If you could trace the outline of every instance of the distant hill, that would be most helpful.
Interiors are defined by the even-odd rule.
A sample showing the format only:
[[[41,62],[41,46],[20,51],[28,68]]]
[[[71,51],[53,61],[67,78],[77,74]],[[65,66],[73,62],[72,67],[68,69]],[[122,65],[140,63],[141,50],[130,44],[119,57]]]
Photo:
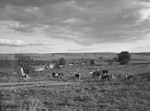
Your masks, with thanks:
[[[73,59],[82,59],[80,58],[89,59],[99,59],[101,57],[104,59],[111,59],[117,56],[118,53],[108,52],[95,52],[91,53],[42,53],[44,54],[36,53],[24,53],[22,54],[27,55],[31,57],[32,59],[37,60],[42,60],[47,61],[56,59],[57,60],[61,57],[62,57],[68,60]],[[144,59],[145,60],[150,58],[150,52],[141,52],[139,53],[131,53],[132,59],[142,59],[142,60]],[[16,55],[14,54],[0,54],[0,61],[1,59],[6,60],[6,59],[9,60],[15,60],[14,56]]]
[[[146,56],[150,56],[150,52],[140,52],[138,53],[133,53],[131,54],[137,55]]]
[[[99,53],[95,52],[96,53],[46,53],[42,54],[36,53],[24,53],[22,54],[27,55],[31,57],[32,59],[37,60],[47,60],[60,59],[58,58],[62,57],[66,59],[82,59],[80,58],[89,59],[99,59],[99,57],[110,58],[112,58],[116,56],[117,54],[118,53],[107,52],[103,52]],[[14,60],[15,58],[14,59],[15,54],[0,54],[0,59]]]

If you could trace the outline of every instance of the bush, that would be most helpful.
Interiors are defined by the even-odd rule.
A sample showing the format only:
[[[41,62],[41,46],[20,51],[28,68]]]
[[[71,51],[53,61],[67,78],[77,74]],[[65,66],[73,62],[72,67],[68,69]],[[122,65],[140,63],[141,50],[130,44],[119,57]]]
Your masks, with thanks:
[[[66,60],[64,58],[60,58],[58,62],[59,65],[65,65],[66,64]]]
[[[131,55],[128,53],[130,52],[124,51],[122,51],[122,52],[118,54],[118,60],[117,58],[118,62],[121,62],[119,63],[123,65],[126,64],[130,61]]]
[[[96,62],[92,59],[90,62],[91,65],[94,65],[95,63]]]
[[[29,57],[31,56],[25,56],[22,54],[16,54],[15,56],[17,64],[17,67],[22,67],[24,69],[25,73],[29,73],[34,69],[32,67],[34,60]]]

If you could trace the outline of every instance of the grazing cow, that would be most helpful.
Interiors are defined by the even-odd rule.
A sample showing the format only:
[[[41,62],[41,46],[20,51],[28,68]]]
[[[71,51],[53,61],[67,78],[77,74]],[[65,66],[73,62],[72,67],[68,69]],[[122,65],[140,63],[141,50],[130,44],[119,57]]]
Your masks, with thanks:
[[[100,80],[104,80],[108,79],[106,80],[114,79],[115,78],[113,74],[109,74],[109,70],[103,70],[99,71],[94,71],[89,73],[94,77],[92,78],[98,77],[99,79]]]
[[[107,80],[105,79],[110,80],[110,76],[108,75],[103,75],[103,77],[102,75],[100,79],[103,80]]]
[[[65,74],[61,72],[55,73],[57,72],[53,72],[52,75],[53,78],[56,79],[63,79],[64,75]]]
[[[102,73],[101,71],[93,71],[89,73],[91,74],[93,78],[99,77],[100,80]]]
[[[103,74],[105,75],[102,75],[100,79],[104,80],[108,80],[113,79],[116,77],[112,74],[108,74],[110,75]]]
[[[126,79],[129,80],[131,80],[133,77],[133,75],[126,75]]]
[[[80,80],[81,76],[81,74],[80,73],[76,73],[75,75],[75,79],[76,79]]]
[[[58,79],[63,79],[64,75],[64,73],[59,71],[58,74]]]
[[[30,79],[30,76],[29,75],[24,73],[24,71],[22,67],[19,67],[19,69],[21,72],[22,76],[26,79]]]
[[[56,79],[54,78],[58,79],[58,73],[54,72],[51,74],[54,79]]]
[[[102,70],[102,74],[104,75],[108,75],[109,71],[110,70]]]

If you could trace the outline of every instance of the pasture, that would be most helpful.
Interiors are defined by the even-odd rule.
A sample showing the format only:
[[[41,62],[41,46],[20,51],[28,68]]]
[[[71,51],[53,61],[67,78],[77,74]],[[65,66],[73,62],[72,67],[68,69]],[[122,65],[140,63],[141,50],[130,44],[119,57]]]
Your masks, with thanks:
[[[39,65],[50,62],[55,59],[56,60],[62,57],[66,59],[68,63],[74,63],[73,67],[66,66],[62,68],[58,69],[45,70],[40,72],[34,72],[30,74],[31,80],[24,80],[21,74],[13,72],[17,71],[12,67],[0,67],[0,89],[1,95],[0,100],[1,110],[4,111],[149,111],[150,109],[150,54],[148,53],[131,54],[131,60],[129,64],[125,65],[120,65],[117,63],[112,61],[113,58],[116,57],[116,53],[86,53],[80,54],[76,53],[74,54],[28,54],[36,61],[34,65]],[[103,80],[93,79],[89,73],[90,71],[97,70],[101,70],[103,69],[108,69],[110,74],[112,74],[117,78],[109,80]],[[61,71],[65,74],[63,80],[56,80],[49,74],[55,71]],[[82,75],[80,80],[75,80],[74,76],[74,72],[81,73]],[[0,57],[7,57],[8,60],[12,61],[14,60],[13,55],[6,55],[2,54]],[[125,75],[136,75],[134,79],[129,81],[125,79]],[[93,58],[97,63],[97,64],[90,66],[89,61]],[[4,85],[4,83],[13,83],[10,85]],[[14,83],[23,83],[25,84],[13,84]]]

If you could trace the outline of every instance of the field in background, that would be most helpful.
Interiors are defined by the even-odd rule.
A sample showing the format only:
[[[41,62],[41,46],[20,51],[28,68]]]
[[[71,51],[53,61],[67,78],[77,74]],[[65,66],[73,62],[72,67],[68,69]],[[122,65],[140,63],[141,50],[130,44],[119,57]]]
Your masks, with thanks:
[[[32,53],[28,53],[23,55],[29,55],[32,59],[37,60],[52,61],[50,60],[59,59],[61,57],[62,57],[68,60],[79,59],[83,58],[86,59],[99,59],[99,57],[103,57],[104,60],[111,59],[117,56],[118,53],[48,53],[44,54]],[[131,57],[132,61],[137,61],[150,62],[150,53],[131,53]],[[0,54],[0,58],[3,59],[1,58],[5,59],[10,60],[15,60],[14,55],[16,54]]]
[[[112,59],[118,54],[114,53],[92,53],[88,54],[88,53],[78,54],[29,54],[33,59],[37,61],[37,64],[41,64],[48,63],[55,59],[56,61],[61,57],[65,58],[69,62],[77,62],[73,67],[66,67],[59,69],[46,70],[46,71],[34,73],[30,74],[31,79],[27,81],[23,79],[20,74],[12,74],[16,70],[11,67],[0,67],[0,83],[11,82],[30,82],[49,81],[60,82],[59,80],[54,80],[49,73],[60,70],[65,74],[64,78],[61,82],[74,82],[79,84],[53,85],[46,84],[41,86],[35,85],[25,87],[17,86],[17,85],[12,87],[10,86],[6,87],[0,86],[1,98],[1,105],[3,109],[2,111],[22,111],[24,108],[27,111],[38,111],[40,108],[46,111],[46,109],[50,111],[149,111],[150,109],[150,53],[137,53],[131,54],[131,62],[127,65],[120,65],[116,62],[112,62]],[[108,81],[93,80],[89,74],[89,72],[96,69],[98,70],[105,69],[109,69],[110,73],[115,75],[116,79]],[[135,80],[129,81],[125,80],[125,75],[137,75]],[[82,74],[81,80],[74,80],[74,72],[78,72]],[[0,55],[0,57],[5,58],[5,57],[9,60],[14,60],[14,55]],[[92,66],[88,62],[92,59],[96,60],[99,64]],[[86,63],[82,64],[84,60],[89,61]],[[102,59],[99,58],[102,57]]]

